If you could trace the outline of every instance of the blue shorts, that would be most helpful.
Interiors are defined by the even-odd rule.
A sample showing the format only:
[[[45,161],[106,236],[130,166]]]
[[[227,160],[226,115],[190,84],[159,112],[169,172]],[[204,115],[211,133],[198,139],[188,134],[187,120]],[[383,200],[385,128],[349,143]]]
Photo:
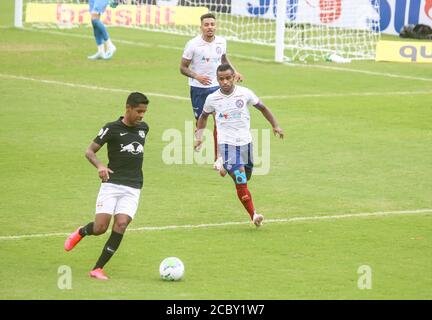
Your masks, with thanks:
[[[227,144],[219,144],[219,151],[223,159],[223,165],[226,170],[231,173],[237,170],[241,167],[243,167],[246,169],[252,170],[253,166],[253,147],[252,143],[240,146],[235,146]]]
[[[92,13],[96,13],[103,14],[108,4],[109,0],[89,0],[89,12]]]
[[[205,101],[208,95],[218,90],[219,86],[207,88],[193,87],[192,85],[190,88],[190,93],[193,111],[195,119],[198,119],[201,114],[202,113]]]

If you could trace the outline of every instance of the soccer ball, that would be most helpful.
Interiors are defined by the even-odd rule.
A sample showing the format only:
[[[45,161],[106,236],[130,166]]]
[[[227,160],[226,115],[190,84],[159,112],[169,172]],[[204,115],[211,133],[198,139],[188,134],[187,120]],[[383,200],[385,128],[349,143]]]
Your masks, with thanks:
[[[179,280],[183,277],[184,273],[185,270],[184,265],[180,259],[176,257],[168,257],[163,260],[160,265],[159,270],[161,278],[164,280],[174,281]]]

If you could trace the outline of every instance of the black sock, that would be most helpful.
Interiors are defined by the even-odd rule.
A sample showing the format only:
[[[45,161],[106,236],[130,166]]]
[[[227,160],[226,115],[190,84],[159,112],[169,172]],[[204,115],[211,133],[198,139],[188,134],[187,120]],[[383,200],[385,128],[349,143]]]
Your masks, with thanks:
[[[91,222],[86,225],[79,230],[79,234],[83,237],[87,235],[93,235],[93,230],[94,222]]]
[[[114,231],[113,230],[103,249],[101,255],[98,260],[93,270],[99,268],[103,268],[104,266],[110,259],[118,248],[123,237],[123,234],[118,233]]]

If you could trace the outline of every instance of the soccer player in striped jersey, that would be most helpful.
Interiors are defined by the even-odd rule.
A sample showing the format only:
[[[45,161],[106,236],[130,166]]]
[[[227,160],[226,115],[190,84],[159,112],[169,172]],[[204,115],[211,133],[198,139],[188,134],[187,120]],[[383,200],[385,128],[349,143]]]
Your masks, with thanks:
[[[221,64],[230,64],[227,55],[227,41],[222,37],[215,35],[216,29],[216,19],[213,14],[209,13],[201,16],[201,34],[192,39],[187,43],[183,53],[180,68],[181,73],[189,78],[190,94],[194,116],[197,121],[202,112],[204,103],[208,95],[220,89],[216,77],[216,69]],[[219,171],[222,166],[222,158],[218,155],[217,144],[217,130],[215,121],[214,129],[215,161],[214,168]],[[242,81],[243,76],[233,68],[235,81]]]
[[[228,64],[222,64],[217,69],[217,80],[220,86],[218,90],[208,96],[203,107],[203,111],[198,119],[197,128],[194,146],[197,152],[202,144],[202,131],[206,126],[207,120],[209,115],[215,113],[215,117],[218,129],[217,133],[218,137],[219,149],[223,159],[223,167],[220,171],[223,177],[228,172],[235,184],[238,197],[249,214],[250,218],[257,227],[261,226],[264,217],[256,212],[247,183],[250,179],[252,175],[253,162],[252,137],[250,131],[250,115],[248,106],[251,105],[258,109],[269,122],[273,129],[274,134],[283,139],[284,134],[273,114],[259,99],[250,89],[235,85],[235,70]]]

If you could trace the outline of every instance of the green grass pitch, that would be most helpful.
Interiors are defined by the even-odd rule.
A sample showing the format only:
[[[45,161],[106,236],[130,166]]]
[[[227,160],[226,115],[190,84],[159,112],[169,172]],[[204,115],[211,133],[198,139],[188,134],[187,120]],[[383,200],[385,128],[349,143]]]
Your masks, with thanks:
[[[432,106],[432,65],[356,62],[346,65],[323,63],[285,66],[271,62],[273,53],[271,48],[229,42],[228,47],[231,60],[246,78],[244,85],[254,90],[277,117],[287,137],[282,141],[271,136],[271,165],[269,174],[254,176],[249,185],[256,208],[269,220],[260,230],[247,223],[248,217],[238,200],[232,182],[219,177],[208,165],[188,164],[166,165],[161,154],[168,143],[161,138],[167,129],[175,129],[184,134],[185,122],[192,120],[187,81],[178,71],[182,49],[188,38],[131,29],[109,28],[118,50],[112,61],[87,61],[87,55],[94,53],[95,45],[90,28],[66,30],[14,29],[12,25],[12,1],[2,2],[0,6],[0,230],[0,299],[432,299],[432,272]],[[136,90],[148,93],[151,102],[145,118],[151,129],[145,148],[144,172],[145,182],[138,212],[117,253],[105,268],[111,278],[107,283],[91,279],[86,275],[99,256],[108,235],[86,238],[70,253],[63,251],[64,235],[93,219],[94,205],[99,185],[97,173],[84,157],[84,151],[102,125],[122,114],[127,92]],[[185,263],[186,275],[179,283],[159,280],[158,265],[167,256],[178,256]],[[72,271],[72,288],[63,290],[58,287],[60,266],[69,266]],[[371,289],[359,289],[360,266],[371,267]],[[268,124],[258,111],[252,110],[252,128],[269,129]],[[386,215],[359,215],[357,214],[391,212]],[[178,226],[171,229],[149,229],[163,226]],[[43,234],[47,236],[19,237],[14,236]],[[105,147],[98,155],[105,160]],[[247,56],[270,61],[253,60]]]

